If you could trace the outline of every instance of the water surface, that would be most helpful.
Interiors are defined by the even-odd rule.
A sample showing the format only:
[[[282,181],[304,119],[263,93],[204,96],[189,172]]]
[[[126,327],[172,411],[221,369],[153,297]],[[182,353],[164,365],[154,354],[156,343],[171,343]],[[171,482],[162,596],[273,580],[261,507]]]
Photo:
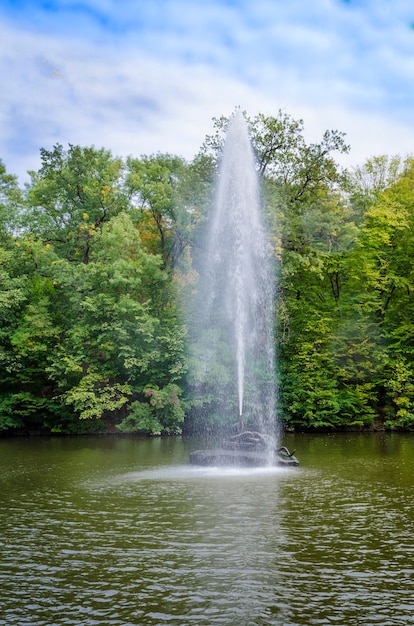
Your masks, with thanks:
[[[82,625],[252,625],[389,625],[414,624],[414,506],[413,502],[414,464],[414,435],[380,435],[288,436],[283,442],[296,450],[302,466],[293,469],[227,470],[193,468],[186,464],[193,442],[179,439],[138,440],[130,438],[105,437],[0,439],[0,625]]]

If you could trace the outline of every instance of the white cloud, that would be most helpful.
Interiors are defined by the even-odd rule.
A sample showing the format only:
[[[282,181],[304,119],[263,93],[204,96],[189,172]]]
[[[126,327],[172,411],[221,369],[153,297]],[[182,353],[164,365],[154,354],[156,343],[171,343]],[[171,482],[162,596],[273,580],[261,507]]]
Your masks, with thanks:
[[[24,171],[39,167],[39,147],[51,148],[55,142],[105,147],[120,156],[166,151],[192,158],[212,128],[211,117],[231,113],[238,104],[252,116],[259,112],[275,114],[279,108],[304,119],[306,131],[314,141],[328,127],[347,132],[354,163],[376,153],[403,154],[413,151],[412,111],[414,98],[411,82],[414,35],[409,3],[345,2],[338,0],[292,0],[288,3],[276,3],[272,0],[230,3],[219,0],[167,0],[163,3],[89,0],[83,4],[91,10],[79,14],[70,0],[62,0],[57,4],[66,11],[56,18],[38,10],[0,25],[0,76],[5,87],[0,104],[0,155],[9,170],[24,178]]]

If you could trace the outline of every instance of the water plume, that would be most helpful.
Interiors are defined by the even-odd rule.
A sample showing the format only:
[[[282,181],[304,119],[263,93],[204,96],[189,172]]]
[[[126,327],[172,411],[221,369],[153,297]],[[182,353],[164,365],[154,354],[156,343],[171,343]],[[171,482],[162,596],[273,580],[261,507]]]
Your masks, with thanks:
[[[237,111],[230,119],[219,170],[216,194],[209,219],[205,258],[200,271],[199,295],[200,299],[198,334],[199,376],[200,392],[210,397],[212,410],[217,411],[222,421],[234,421],[234,412],[238,412],[238,425],[241,429],[253,427],[274,435],[276,423],[273,304],[275,276],[260,204],[260,188],[255,159],[246,123],[241,112]]]

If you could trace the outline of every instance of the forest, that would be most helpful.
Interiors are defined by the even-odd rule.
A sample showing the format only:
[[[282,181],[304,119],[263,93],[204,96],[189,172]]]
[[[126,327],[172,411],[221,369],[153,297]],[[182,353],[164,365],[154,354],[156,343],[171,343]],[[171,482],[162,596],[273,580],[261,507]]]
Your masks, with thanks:
[[[197,396],[189,344],[191,316],[186,315],[197,290],[199,241],[208,217],[228,118],[214,119],[212,129],[192,162],[167,153],[121,158],[103,148],[55,145],[51,150],[40,148],[41,168],[29,173],[30,181],[23,186],[0,160],[0,433],[117,433],[174,434],[213,426],[214,387]],[[414,157],[378,155],[348,170],[338,165],[340,155],[350,150],[343,132],[326,130],[319,142],[310,143],[305,140],[304,123],[279,110],[274,117],[261,114],[247,120],[261,180],[262,203],[271,242],[275,287],[274,337],[277,359],[278,414],[286,430],[414,429]]]

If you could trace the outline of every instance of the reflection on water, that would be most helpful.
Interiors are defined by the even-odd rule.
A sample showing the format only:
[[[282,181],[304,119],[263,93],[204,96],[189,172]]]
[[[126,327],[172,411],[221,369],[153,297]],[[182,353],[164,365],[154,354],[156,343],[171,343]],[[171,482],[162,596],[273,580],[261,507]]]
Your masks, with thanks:
[[[192,465],[177,465],[175,466],[163,466],[119,475],[113,478],[113,482],[119,485],[125,482],[138,482],[142,480],[165,480],[169,481],[199,479],[214,479],[223,480],[233,477],[248,480],[261,477],[280,475],[288,470],[280,467],[260,467],[256,468],[240,467],[204,467]]]
[[[413,502],[414,439],[407,435],[334,436],[289,436],[287,446],[298,450],[300,468],[221,469],[192,467],[186,464],[192,443],[178,439],[141,441],[128,438],[54,438],[0,441],[0,625],[125,625],[143,624],[256,626],[412,624],[414,608]]]

